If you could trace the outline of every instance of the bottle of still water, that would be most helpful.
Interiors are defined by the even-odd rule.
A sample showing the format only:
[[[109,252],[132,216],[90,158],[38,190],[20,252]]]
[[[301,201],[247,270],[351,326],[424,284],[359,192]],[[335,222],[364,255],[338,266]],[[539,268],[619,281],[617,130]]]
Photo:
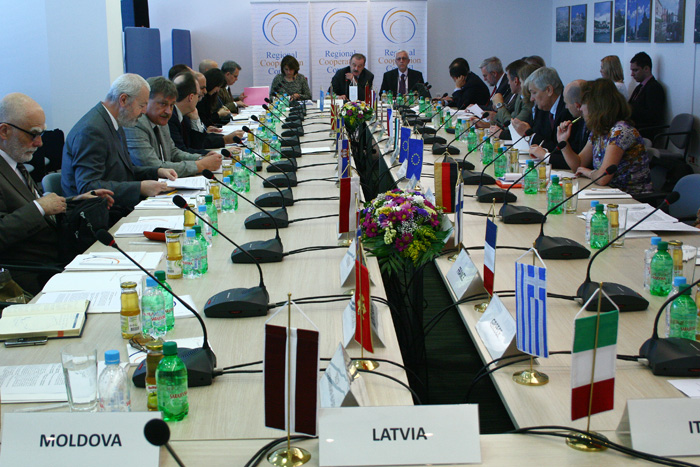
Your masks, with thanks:
[[[222,209],[222,213],[229,213],[233,212],[237,209],[238,205],[238,201],[237,194],[227,187],[231,185],[231,177],[226,176],[223,181],[224,183],[221,188]]]
[[[105,359],[105,367],[99,376],[98,381],[99,407],[99,412],[131,412],[131,407],[130,391],[129,382],[125,370],[120,367],[120,355],[118,350],[109,350],[104,353]]]
[[[199,257],[199,271],[201,275],[202,275],[208,272],[208,250],[211,246],[207,242],[203,235],[201,230],[201,226],[197,225],[192,228],[195,232],[195,237],[198,242],[200,246]]]
[[[166,272],[161,270],[155,270],[154,275],[159,281],[165,285],[165,288],[159,285],[156,285],[163,295],[166,318],[166,328],[168,332],[173,329],[175,324],[174,309],[174,298],[171,292],[173,290],[166,281]]]
[[[644,261],[644,289],[648,291],[650,287],[650,274],[651,261],[653,257],[657,251],[657,244],[661,241],[661,237],[655,236],[651,238],[651,247],[645,250]]]
[[[211,226],[204,221],[211,223],[211,220],[207,214],[205,205],[198,206],[198,211],[201,218],[198,218],[198,225],[200,225],[202,233],[208,245],[211,246],[213,241],[212,230]],[[184,256],[184,244],[183,246],[183,258]],[[204,217],[204,220],[200,219]]]

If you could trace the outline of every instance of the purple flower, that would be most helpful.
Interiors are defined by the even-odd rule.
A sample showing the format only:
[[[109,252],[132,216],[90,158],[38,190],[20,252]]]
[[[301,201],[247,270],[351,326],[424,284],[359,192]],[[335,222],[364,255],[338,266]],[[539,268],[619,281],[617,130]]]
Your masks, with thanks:
[[[429,217],[428,213],[425,209],[421,208],[417,208],[416,211],[417,214],[423,217]]]
[[[365,229],[364,232],[367,237],[374,237],[378,235],[378,227],[376,223],[372,222],[369,222],[364,225]]]
[[[409,246],[413,239],[413,235],[409,233],[406,233],[400,237],[395,240],[394,244],[398,251],[401,252],[403,251]]]

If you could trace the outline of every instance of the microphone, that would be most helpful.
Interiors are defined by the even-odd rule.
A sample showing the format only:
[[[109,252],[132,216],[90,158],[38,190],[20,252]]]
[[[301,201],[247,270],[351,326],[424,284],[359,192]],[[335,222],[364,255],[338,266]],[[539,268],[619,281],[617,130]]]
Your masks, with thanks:
[[[237,288],[225,290],[214,295],[207,301],[204,307],[205,316],[216,318],[250,317],[265,316],[268,309],[269,295],[264,284],[262,270],[259,262],[250,252],[245,250],[196,212],[190,208],[182,196],[176,195],[173,199],[174,204],[191,212],[247,256],[247,263],[254,263],[258,269],[259,279],[259,286],[251,288]]]
[[[266,193],[255,199],[255,204],[260,207],[282,207],[294,205],[294,199],[291,187],[291,183],[287,176],[288,187],[283,193],[276,183],[271,186],[278,192],[274,193]],[[250,169],[243,164],[241,164],[246,170],[252,173],[263,181],[263,185],[266,179],[260,175],[255,171]],[[265,161],[269,162],[269,160],[262,157],[250,148],[247,148],[254,154],[261,157]],[[235,138],[240,140],[237,136]],[[285,172],[282,174],[286,176]]]
[[[447,145],[442,145],[435,143],[432,148],[432,153],[435,155],[442,155],[446,151],[451,155],[456,155],[460,154],[459,148],[454,147],[450,146],[461,136],[468,131],[470,127],[468,127],[454,137]],[[483,120],[484,116],[479,118],[473,123]],[[474,167],[472,164],[472,170]]]
[[[538,211],[527,206],[514,206],[505,201],[499,212],[503,222],[513,224],[532,224],[541,223],[544,216]],[[545,157],[537,162],[532,169],[526,169],[522,175],[506,189],[506,193],[510,191],[517,183],[524,179],[526,175],[535,170],[550,157],[551,153],[548,153]],[[562,141],[557,144],[557,150],[563,149],[567,143]]]
[[[111,247],[117,250],[142,271],[162,287],[169,290],[176,299],[198,319],[203,333],[203,344],[201,348],[192,349],[186,348],[178,348],[178,355],[183,361],[187,367],[188,373],[188,387],[206,386],[211,385],[214,377],[214,369],[216,365],[216,357],[209,345],[207,329],[201,315],[191,306],[168,288],[153,275],[118,246],[113,237],[107,230],[101,229],[95,233],[96,237],[103,245]],[[145,387],[146,366],[144,360],[135,371],[132,377],[134,385],[141,388]]]
[[[463,171],[462,175],[465,185],[479,185],[479,189],[481,189],[483,185],[490,185],[495,184],[495,179],[489,175],[485,173],[485,168],[495,162],[496,158],[495,156],[489,165],[484,167],[482,171],[478,174],[475,172],[468,170]],[[509,146],[513,147],[521,140],[533,134],[532,129],[528,129],[523,136]],[[484,144],[486,140],[483,140],[473,149],[469,153],[476,151],[480,146]],[[514,195],[509,201],[515,201],[516,199]]]
[[[282,136],[287,137],[292,137],[298,143],[298,136],[304,136],[304,130],[303,125],[300,125],[293,129],[289,129],[286,131],[282,132]],[[279,110],[277,113],[273,112],[274,108],[270,110],[269,106],[265,104],[261,106],[266,110],[268,110],[275,115],[281,120],[284,116]],[[258,121],[256,115],[256,121]],[[278,138],[282,138],[279,135]]]
[[[280,157],[286,159],[274,162],[268,161],[269,163],[267,170],[269,172],[296,172],[297,168],[297,164],[296,159],[285,154],[281,151],[268,144],[268,147],[276,152]],[[234,137],[232,142],[246,146],[239,137]],[[255,136],[251,129],[247,126],[243,126],[242,129],[245,132]],[[252,149],[249,146],[248,149]]]
[[[425,144],[432,144],[439,143],[444,144],[448,141],[441,136],[437,136],[437,132],[444,127],[448,120],[447,119],[436,129],[431,128],[424,125],[423,127],[416,128],[416,131],[421,134]],[[427,133],[433,136],[426,136]]]
[[[184,464],[174,451],[168,442],[170,438],[170,431],[166,422],[161,419],[152,419],[144,425],[144,435],[149,443],[155,446],[164,446],[176,462],[181,467],[185,467]]]
[[[279,155],[287,160],[277,162],[273,162],[269,159],[256,152],[250,147],[247,146],[238,136],[234,136],[233,141],[234,143],[242,145],[268,163],[268,172],[279,172],[283,175],[275,175],[263,180],[263,186],[268,188],[282,184],[289,185],[287,187],[296,186],[297,182],[295,172],[297,169],[297,165],[295,159],[288,159],[286,155],[274,148],[268,143],[268,147],[275,150]],[[243,126],[242,130],[250,134],[254,134],[247,126]],[[287,175],[287,171],[291,173],[291,178]],[[260,170],[262,170],[262,166],[260,166]]]
[[[272,129],[266,125],[259,121],[258,117],[254,115],[251,115],[251,119],[257,122],[266,129],[273,133],[276,137],[277,136],[282,146],[288,148],[287,150],[283,150],[281,153],[284,157],[293,158],[301,157],[301,152],[300,143],[298,137],[290,140],[283,138]]]
[[[691,284],[681,287],[677,293],[670,296],[660,307],[655,318],[652,337],[643,343],[639,350],[640,360],[645,358],[653,374],[663,376],[697,376],[700,371],[700,345],[697,341],[683,338],[658,338],[658,323],[663,312],[670,303],[688,290],[700,283],[700,278]]]
[[[590,251],[584,246],[573,240],[563,237],[549,237],[544,235],[543,231],[544,223],[550,213],[562,205],[582,191],[604,177],[615,173],[617,169],[617,165],[612,165],[607,168],[606,172],[594,179],[584,186],[547,211],[542,218],[540,233],[534,243],[534,247],[536,248],[542,259],[587,259],[590,255]]]
[[[282,135],[277,134],[273,129],[260,122],[257,116],[251,114],[250,118],[258,123],[263,126],[277,136],[283,144],[283,146],[293,146],[295,143],[299,145],[299,136],[304,136],[304,131],[303,127],[298,128],[293,130],[288,130],[282,133]],[[266,110],[270,109],[265,103],[261,106]],[[285,117],[278,113],[276,113],[277,117]]]
[[[613,239],[609,241],[607,245],[597,251],[590,260],[587,269],[586,278],[583,284],[577,289],[577,296],[584,304],[595,291],[598,286],[598,284],[591,281],[590,274],[592,264],[596,257],[608,248],[616,241],[648,218],[665,205],[669,205],[674,203],[680,198],[680,194],[674,191],[655,208],[630,227]],[[647,309],[649,302],[638,293],[625,286],[615,283],[609,283],[603,282],[603,289],[610,298],[620,309],[620,311],[641,311]],[[601,311],[609,311],[614,309],[613,304],[603,295],[601,306]],[[597,310],[597,301],[593,301],[596,303],[589,303],[586,309],[589,311],[593,311]]]

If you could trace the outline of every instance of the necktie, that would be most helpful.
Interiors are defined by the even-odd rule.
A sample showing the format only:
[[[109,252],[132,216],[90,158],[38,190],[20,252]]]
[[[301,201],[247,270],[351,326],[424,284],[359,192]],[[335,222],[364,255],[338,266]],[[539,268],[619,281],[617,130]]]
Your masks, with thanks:
[[[638,97],[639,93],[640,93],[643,86],[641,83],[635,88],[635,89],[630,99],[630,103],[631,102],[635,101]]]
[[[34,184],[34,182],[24,164],[22,163],[17,163],[17,168],[20,173],[23,177],[26,185],[35,197],[37,197],[38,193]]]
[[[406,94],[406,76],[405,74],[401,74],[400,79],[398,94]]]
[[[550,126],[551,130],[554,130],[555,126],[555,120],[554,115],[550,112],[548,113],[549,117]]]
[[[154,128],[154,133],[156,137],[158,145],[157,151],[158,153],[159,158],[163,161],[164,161],[164,157],[163,142],[159,126],[156,125]]]

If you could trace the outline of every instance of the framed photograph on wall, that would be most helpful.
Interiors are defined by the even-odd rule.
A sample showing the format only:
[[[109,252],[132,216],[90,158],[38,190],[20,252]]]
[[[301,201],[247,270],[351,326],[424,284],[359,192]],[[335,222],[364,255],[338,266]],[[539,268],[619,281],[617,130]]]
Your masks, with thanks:
[[[694,38],[694,42],[696,43],[700,43],[700,0],[695,0],[695,15]]]
[[[612,40],[612,1],[605,1],[603,2],[598,2],[594,4],[594,43],[610,43]]]
[[[614,18],[613,25],[614,31],[613,35],[615,43],[620,43],[625,41],[625,31],[626,9],[626,0],[614,0]]]
[[[570,42],[586,42],[587,7],[587,4],[583,4],[571,6],[570,21],[571,25]]]
[[[659,43],[682,43],[684,39],[685,0],[656,0],[654,20],[654,42]]]
[[[650,42],[651,34],[651,8],[652,0],[627,0],[626,40],[628,42]]]
[[[570,38],[569,8],[568,6],[564,7],[556,7],[556,42],[569,42]]]

